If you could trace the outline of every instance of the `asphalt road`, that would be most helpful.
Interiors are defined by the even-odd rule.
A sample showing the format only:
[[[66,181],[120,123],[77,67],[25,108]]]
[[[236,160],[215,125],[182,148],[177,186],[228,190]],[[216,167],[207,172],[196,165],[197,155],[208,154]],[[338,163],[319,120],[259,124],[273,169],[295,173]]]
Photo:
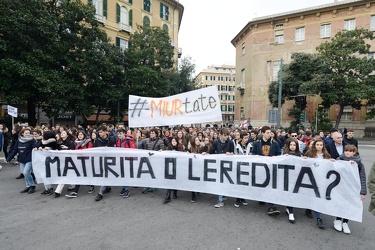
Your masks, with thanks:
[[[130,198],[125,199],[119,196],[120,187],[113,187],[111,193],[105,195],[104,199],[99,202],[93,201],[96,193],[88,194],[88,187],[82,187],[78,198],[72,199],[40,196],[44,186],[38,183],[36,194],[19,194],[25,185],[24,180],[15,180],[20,167],[9,164],[0,163],[3,167],[0,173],[0,249],[36,249],[40,250],[49,249],[196,249],[361,249],[374,249],[375,239],[375,217],[368,213],[369,195],[367,195],[364,205],[363,223],[348,222],[352,233],[348,235],[333,230],[333,216],[321,215],[326,224],[326,230],[318,229],[315,219],[305,217],[303,209],[295,209],[296,224],[288,223],[287,215],[283,213],[276,217],[266,215],[266,207],[260,207],[256,201],[249,201],[249,206],[233,207],[234,199],[229,197],[223,208],[213,208],[218,196],[205,194],[198,196],[196,203],[190,203],[190,192],[180,192],[177,199],[167,204],[163,204],[164,190],[159,190],[155,193],[141,194],[142,188],[131,188]],[[360,142],[360,151],[367,174],[374,160],[375,145],[371,142]],[[66,187],[63,194],[67,194]],[[284,207],[278,208],[285,211]]]

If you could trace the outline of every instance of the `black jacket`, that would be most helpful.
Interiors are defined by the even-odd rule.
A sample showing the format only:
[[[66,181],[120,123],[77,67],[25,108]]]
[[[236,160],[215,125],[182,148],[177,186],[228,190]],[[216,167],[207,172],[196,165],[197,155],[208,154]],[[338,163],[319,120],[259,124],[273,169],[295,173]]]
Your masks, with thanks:
[[[336,159],[338,160],[343,160],[348,161],[352,160],[356,162],[358,166],[360,180],[361,188],[360,194],[362,195],[366,195],[367,194],[366,179],[365,167],[364,166],[359,155],[356,155],[352,157],[346,157],[345,154],[343,154]]]

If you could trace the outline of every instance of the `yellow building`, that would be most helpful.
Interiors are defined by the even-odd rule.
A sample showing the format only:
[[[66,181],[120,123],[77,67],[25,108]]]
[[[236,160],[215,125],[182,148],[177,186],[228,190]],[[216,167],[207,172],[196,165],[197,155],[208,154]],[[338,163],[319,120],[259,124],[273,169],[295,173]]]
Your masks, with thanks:
[[[196,76],[195,81],[194,79],[196,88],[203,88],[213,86],[217,86],[221,105],[222,119],[223,125],[230,125],[234,124],[235,102],[235,67],[228,65],[222,65],[220,66],[212,65],[203,70]]]
[[[236,81],[236,94],[235,101],[236,105],[235,116],[236,121],[241,120],[241,110],[244,110],[245,117],[250,117],[252,126],[276,125],[274,117],[278,107],[272,107],[268,99],[268,89],[270,81],[277,80],[281,58],[284,63],[289,63],[293,52],[316,53],[316,47],[320,44],[330,40],[338,31],[359,28],[365,28],[375,31],[375,1],[344,0],[346,1],[331,1],[333,3],[256,18],[249,22],[231,41],[236,49],[236,70],[237,74]],[[357,136],[363,135],[364,127],[374,126],[374,121],[365,121],[366,109],[358,110],[346,107],[339,127],[355,128]],[[307,97],[306,121],[313,121],[320,102],[319,98]],[[294,102],[286,102],[282,108],[281,126],[285,127],[289,126],[291,119],[288,115],[288,109],[293,108]],[[332,107],[329,111],[329,117],[333,122],[336,118],[338,113],[337,107]],[[375,43],[372,41],[372,52],[368,56],[373,58],[375,50]]]
[[[179,30],[184,10],[184,7],[177,0],[83,0],[87,3],[95,5],[97,20],[103,25],[102,28],[110,38],[112,42],[122,49],[126,49],[129,45],[128,43],[130,35],[135,31],[138,25],[143,25],[148,22],[151,26],[157,26],[167,30],[171,39],[171,44],[174,48],[174,60],[177,66],[178,58],[181,56],[182,52],[181,48],[178,48],[178,38]]]

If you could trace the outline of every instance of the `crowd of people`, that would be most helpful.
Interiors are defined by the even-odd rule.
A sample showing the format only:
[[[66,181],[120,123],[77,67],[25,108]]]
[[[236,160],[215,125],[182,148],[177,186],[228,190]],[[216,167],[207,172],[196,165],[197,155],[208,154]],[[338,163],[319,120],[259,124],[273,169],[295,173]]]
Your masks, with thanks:
[[[170,150],[198,154],[254,155],[271,157],[282,155],[291,155],[300,157],[329,159],[333,161],[337,159],[357,163],[361,188],[358,198],[363,201],[367,192],[365,168],[362,163],[358,148],[358,142],[354,137],[354,131],[349,129],[344,131],[332,130],[326,133],[322,131],[312,131],[308,129],[297,131],[274,130],[267,126],[259,128],[247,128],[235,127],[227,128],[209,127],[201,128],[177,126],[173,127],[128,129],[123,122],[115,125],[103,123],[99,126],[63,126],[57,125],[53,127],[46,125],[32,127],[27,124],[16,123],[11,131],[3,124],[0,124],[0,147],[3,151],[5,156],[5,162],[19,165],[20,172],[16,179],[25,179],[25,188],[19,192],[31,194],[36,191],[36,182],[32,167],[32,150],[81,150],[96,147],[109,147],[134,148],[159,151],[164,150]],[[369,211],[375,215],[375,162],[369,177],[369,188],[372,195]],[[59,184],[54,189],[53,185],[45,185],[41,195],[47,196],[52,195],[57,198],[62,195],[64,184]],[[334,221],[333,225],[336,230],[350,235],[350,231],[347,219],[337,217]],[[312,219],[315,215],[317,226],[322,229],[326,227],[319,212],[306,209],[305,213],[307,217]],[[69,185],[66,198],[77,198],[81,185]],[[162,203],[167,203],[177,198],[178,190],[167,189]],[[102,200],[105,194],[111,191],[113,187],[101,186],[95,198],[95,202]],[[267,215],[279,215],[280,211],[275,204],[268,203]],[[286,206],[286,212],[291,223],[295,222],[294,207]],[[126,199],[130,194],[130,187],[124,185],[118,194]],[[235,207],[245,206],[249,203],[241,197],[236,197]],[[219,195],[215,208],[223,207],[226,197]],[[154,187],[144,187],[141,193],[156,192]],[[197,192],[191,192],[191,202],[196,202]],[[92,193],[96,191],[96,186],[90,186],[88,193]],[[265,202],[259,200],[259,205],[264,206]]]

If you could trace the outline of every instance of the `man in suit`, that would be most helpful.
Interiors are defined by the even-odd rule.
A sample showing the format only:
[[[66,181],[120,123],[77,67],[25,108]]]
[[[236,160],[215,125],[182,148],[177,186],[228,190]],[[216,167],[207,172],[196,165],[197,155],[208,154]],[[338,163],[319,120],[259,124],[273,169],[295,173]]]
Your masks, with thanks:
[[[341,133],[336,131],[337,132],[333,132],[331,136],[332,136],[333,142],[327,145],[327,150],[331,156],[331,158],[336,159],[342,154],[343,154],[344,150],[343,150],[346,144],[347,143],[343,142],[343,137]]]

